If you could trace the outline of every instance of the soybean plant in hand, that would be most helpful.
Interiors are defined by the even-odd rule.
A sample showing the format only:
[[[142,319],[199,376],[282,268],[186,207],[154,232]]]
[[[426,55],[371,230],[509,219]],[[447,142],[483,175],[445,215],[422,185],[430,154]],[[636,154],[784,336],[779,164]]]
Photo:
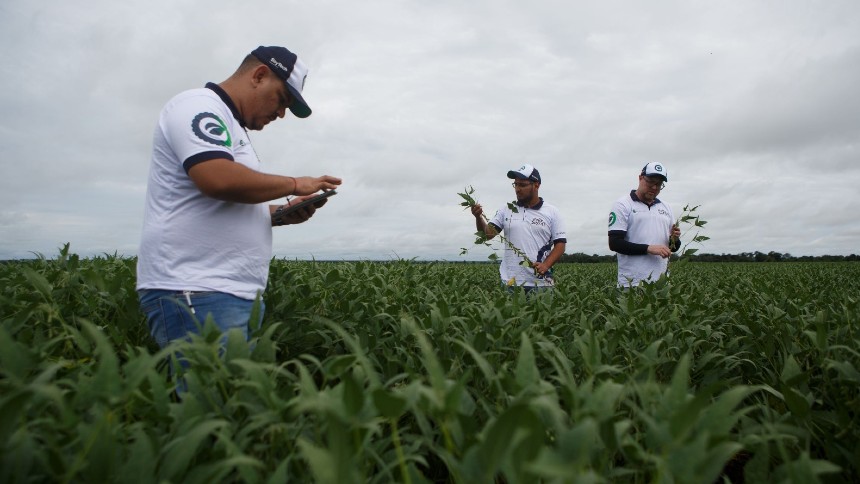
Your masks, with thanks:
[[[520,265],[534,269],[534,264],[526,254],[500,233],[495,236],[505,245],[505,247],[513,251],[516,255],[522,259]],[[472,209],[477,203],[473,196],[475,192],[474,187],[470,186],[465,188],[463,193],[457,193],[464,201],[459,204],[467,209]],[[475,231],[476,239],[474,245],[483,245],[493,248],[486,234],[482,231]],[[516,204],[508,201],[507,205],[514,214],[518,212]],[[487,257],[491,260],[495,261],[499,258],[494,251]],[[460,256],[466,254],[469,249],[465,248],[461,248]],[[481,215],[485,222],[489,223],[489,220],[483,212]]]
[[[693,235],[687,239],[681,248],[682,240],[676,237],[670,237],[670,247],[673,251],[680,247],[681,249],[677,255],[679,260],[689,256],[700,250],[697,248],[689,248],[691,243],[700,244],[710,238],[700,234],[702,227],[708,222],[701,219],[697,211],[700,205],[692,206],[692,208],[689,204],[684,206],[681,216],[675,222],[674,227],[680,228],[680,224],[685,224],[686,228],[682,233],[692,233]]]

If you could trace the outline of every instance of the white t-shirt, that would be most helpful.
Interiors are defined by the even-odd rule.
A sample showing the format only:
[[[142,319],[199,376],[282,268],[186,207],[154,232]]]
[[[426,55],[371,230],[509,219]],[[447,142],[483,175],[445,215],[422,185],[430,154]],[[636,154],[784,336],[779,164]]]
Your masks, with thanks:
[[[657,245],[668,245],[671,228],[674,222],[673,214],[670,207],[657,199],[650,207],[633,196],[634,192],[620,198],[614,202],[609,218],[609,231],[617,230],[626,231],[625,240],[638,244]],[[656,280],[667,270],[668,260],[656,255],[647,254],[639,255],[629,255],[617,253],[618,267],[618,283],[619,287],[636,286],[642,281],[650,282]]]
[[[195,89],[178,94],[163,107],[155,130],[137,271],[137,289],[154,289],[225,292],[246,299],[253,299],[266,288],[272,244],[271,221],[268,204],[247,204],[221,201],[204,195],[188,176],[187,170],[196,163],[204,163],[211,159],[226,158],[260,172],[260,163],[231,100],[217,85],[208,84],[207,88]]]
[[[540,262],[545,260],[552,250],[554,243],[566,243],[566,230],[558,209],[554,206],[546,203],[542,199],[535,207],[529,208],[518,206],[516,214],[506,205],[498,210],[490,223],[503,232],[505,237],[517,248],[527,255],[532,262]],[[524,286],[553,286],[554,282],[551,269],[544,277],[538,278],[532,268],[521,265],[523,259],[506,245],[500,267],[500,275],[503,283],[508,284],[513,278],[513,285]]]

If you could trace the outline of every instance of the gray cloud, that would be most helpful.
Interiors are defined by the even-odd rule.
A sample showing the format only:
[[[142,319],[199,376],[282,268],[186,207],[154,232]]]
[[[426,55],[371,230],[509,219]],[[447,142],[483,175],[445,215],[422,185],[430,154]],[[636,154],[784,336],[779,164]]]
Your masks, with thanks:
[[[11,0],[0,6],[0,139],[4,148],[0,167],[0,259],[40,252],[51,255],[66,241],[80,254],[136,253],[153,127],[162,105],[178,91],[225,79],[256,44],[283,44],[300,54],[311,67],[305,94],[315,113],[308,120],[285,119],[251,136],[267,171],[298,175],[333,174],[345,178],[339,195],[308,224],[275,230],[275,255],[291,258],[459,258],[460,247],[471,247],[473,222],[459,205],[458,192],[472,185],[489,213],[514,197],[504,172],[528,161],[545,175],[540,194],[563,211],[569,230],[568,252],[607,253],[606,218],[612,201],[635,186],[637,170],[649,160],[663,160],[670,170],[670,183],[662,196],[678,214],[685,204],[699,205],[710,241],[701,249],[708,252],[777,251],[799,255],[856,254],[860,223],[839,209],[857,202],[860,101],[852,94],[860,80],[860,7],[853,2],[693,3],[676,1],[575,3],[544,0],[536,2],[408,2],[397,1],[288,3],[264,1],[240,10],[225,2],[198,4],[157,0],[142,8],[104,0],[89,4]],[[484,259],[488,252],[476,246],[467,258]]]

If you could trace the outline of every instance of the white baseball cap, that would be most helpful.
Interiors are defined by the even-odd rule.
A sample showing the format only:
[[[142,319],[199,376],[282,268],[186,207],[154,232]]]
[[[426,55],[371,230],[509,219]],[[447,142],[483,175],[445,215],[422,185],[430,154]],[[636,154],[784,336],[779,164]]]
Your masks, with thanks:
[[[541,183],[541,178],[539,172],[533,166],[528,164],[524,164],[516,170],[512,170],[508,171],[507,176],[508,178],[513,179],[529,180],[537,183]]]
[[[668,177],[666,168],[662,163],[658,162],[650,162],[643,167],[640,174],[647,177],[654,176],[662,177],[663,181],[668,181]]]

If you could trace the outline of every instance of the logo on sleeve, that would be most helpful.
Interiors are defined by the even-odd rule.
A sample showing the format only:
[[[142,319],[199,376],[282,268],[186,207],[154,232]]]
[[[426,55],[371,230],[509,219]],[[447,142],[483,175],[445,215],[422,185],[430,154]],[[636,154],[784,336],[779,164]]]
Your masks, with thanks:
[[[613,212],[611,212],[609,216],[609,224],[607,224],[611,227],[616,222],[617,218],[615,213]]]
[[[199,139],[217,146],[231,147],[232,141],[229,132],[224,123],[217,115],[207,112],[203,112],[195,116],[192,122],[192,128],[194,133]]]

